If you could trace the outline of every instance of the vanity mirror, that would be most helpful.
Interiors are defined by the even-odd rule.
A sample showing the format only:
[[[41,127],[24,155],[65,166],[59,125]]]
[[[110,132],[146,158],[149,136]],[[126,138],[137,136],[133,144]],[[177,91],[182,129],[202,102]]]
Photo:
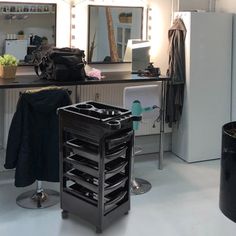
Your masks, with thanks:
[[[88,63],[116,63],[123,62],[127,43],[129,39],[142,39],[143,7],[135,7],[101,6],[89,5],[88,40],[87,59]]]
[[[19,65],[32,64],[32,52],[36,49],[41,46],[52,45],[56,45],[56,4],[41,3],[37,3],[1,2],[0,5],[0,54],[8,53],[14,55],[19,61]]]

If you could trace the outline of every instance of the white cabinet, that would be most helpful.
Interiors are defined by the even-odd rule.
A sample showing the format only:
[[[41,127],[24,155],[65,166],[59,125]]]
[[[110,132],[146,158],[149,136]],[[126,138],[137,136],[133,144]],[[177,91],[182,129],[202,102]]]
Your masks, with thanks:
[[[221,128],[225,123],[230,121],[231,89],[231,64],[232,14],[216,13],[178,12],[177,15],[183,19],[187,30],[185,45],[186,53],[186,79],[184,104],[182,116],[179,125],[173,126],[172,145],[172,152],[188,162],[192,162],[220,158],[221,152]]]
[[[7,54],[11,54],[15,56],[18,60],[24,60],[24,59],[27,54],[27,40],[5,40],[5,53]]]
[[[151,85],[156,84],[160,86],[161,88],[161,82],[139,82],[134,83],[130,82],[132,83],[109,84],[95,85],[86,85],[78,86],[79,101],[81,102],[86,101],[92,100],[98,102],[106,103],[111,105],[123,107],[123,92],[125,87],[137,86],[142,85]],[[160,122],[155,123],[155,127],[153,127],[153,121],[144,121],[140,123],[140,128],[136,133],[137,136],[148,135],[159,134],[160,128]],[[171,129],[166,124],[165,129],[165,133],[170,133]],[[137,75],[133,75],[134,77]]]

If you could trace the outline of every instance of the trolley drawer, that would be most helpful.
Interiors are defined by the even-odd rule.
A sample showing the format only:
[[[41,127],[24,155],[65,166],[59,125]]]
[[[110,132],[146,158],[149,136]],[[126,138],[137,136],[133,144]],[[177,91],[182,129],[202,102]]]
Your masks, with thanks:
[[[82,199],[94,205],[94,206],[98,206],[98,194],[95,193],[87,189],[80,185],[75,183],[76,184],[72,184],[63,190]],[[105,214],[117,207],[125,197],[126,195],[127,197],[127,191],[122,188],[120,188],[105,197],[104,198],[104,208]]]
[[[98,169],[98,163],[85,158],[76,154],[64,158],[66,162],[71,164],[73,167],[74,168],[93,176],[97,178],[98,178],[99,174]],[[118,173],[123,171],[126,166],[127,166],[128,162],[126,158],[125,158],[120,157],[116,159],[112,161],[111,161],[105,165],[105,179],[107,179]]]
[[[95,177],[98,177],[98,163],[89,159],[83,157],[77,154],[73,154],[63,159],[68,163],[70,163],[73,167],[74,168],[86,173],[87,173]]]
[[[110,138],[106,140],[106,147],[109,151],[110,150],[118,146],[126,144],[131,138],[133,134],[133,131],[129,131],[131,132],[124,133],[111,137]]]
[[[92,144],[87,142],[81,141],[82,140],[75,138],[77,139],[73,139],[66,141],[64,145],[69,148],[72,149],[73,153],[87,158],[94,161],[98,161],[99,157],[98,146]]]
[[[90,160],[98,162],[100,155],[98,150],[98,146],[92,144],[87,142],[82,141],[78,139],[74,139],[67,141],[64,145],[72,150],[74,154],[76,154],[86,158]],[[127,146],[124,146],[124,145],[110,151],[106,151],[105,156],[105,163],[107,163],[117,158],[123,156],[123,158],[126,154]]]
[[[116,159],[117,158],[122,157],[124,158],[126,156],[127,146],[122,146],[117,149],[107,152],[106,151],[105,158],[105,163],[109,163],[108,162]]]
[[[76,169],[71,169],[73,170],[68,171],[65,175],[67,178],[74,181],[78,184],[94,192],[94,193],[98,193],[98,178],[96,178],[90,175],[80,171]],[[128,178],[128,177],[121,173],[119,173],[106,180],[104,183],[104,193],[107,194],[112,193],[110,192],[114,191],[120,187],[124,187]]]

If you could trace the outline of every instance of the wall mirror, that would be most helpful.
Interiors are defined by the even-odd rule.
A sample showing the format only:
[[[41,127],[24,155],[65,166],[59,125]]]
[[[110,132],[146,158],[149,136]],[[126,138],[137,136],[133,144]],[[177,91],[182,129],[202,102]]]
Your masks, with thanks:
[[[32,64],[33,54],[31,53],[40,47],[42,48],[56,45],[56,4],[30,3],[24,3],[0,2],[0,53],[2,54],[6,53],[14,55],[19,61],[19,65],[25,65]]]
[[[101,6],[89,5],[89,12],[88,35],[88,40],[87,59],[88,63],[116,63],[123,62],[126,49],[127,43],[129,39],[142,39],[143,7],[135,7]]]

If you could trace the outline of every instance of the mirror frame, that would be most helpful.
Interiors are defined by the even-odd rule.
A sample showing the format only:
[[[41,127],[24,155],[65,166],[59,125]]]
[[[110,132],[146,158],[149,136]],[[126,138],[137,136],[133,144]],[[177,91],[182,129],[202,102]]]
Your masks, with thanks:
[[[121,8],[125,8],[130,9],[134,8],[139,9],[141,10],[140,29],[140,39],[143,39],[144,35],[143,31],[144,25],[143,27],[144,17],[144,10],[145,10],[143,6],[128,6],[110,5],[98,5],[90,4],[92,5],[88,5],[88,19],[87,34],[88,32],[87,41],[87,63],[90,64],[116,64],[127,63],[127,61],[120,61],[116,62],[112,61],[111,62],[101,61],[90,61],[88,60],[90,48],[90,40],[92,37],[90,34],[90,24],[91,8],[94,7],[102,7]]]

